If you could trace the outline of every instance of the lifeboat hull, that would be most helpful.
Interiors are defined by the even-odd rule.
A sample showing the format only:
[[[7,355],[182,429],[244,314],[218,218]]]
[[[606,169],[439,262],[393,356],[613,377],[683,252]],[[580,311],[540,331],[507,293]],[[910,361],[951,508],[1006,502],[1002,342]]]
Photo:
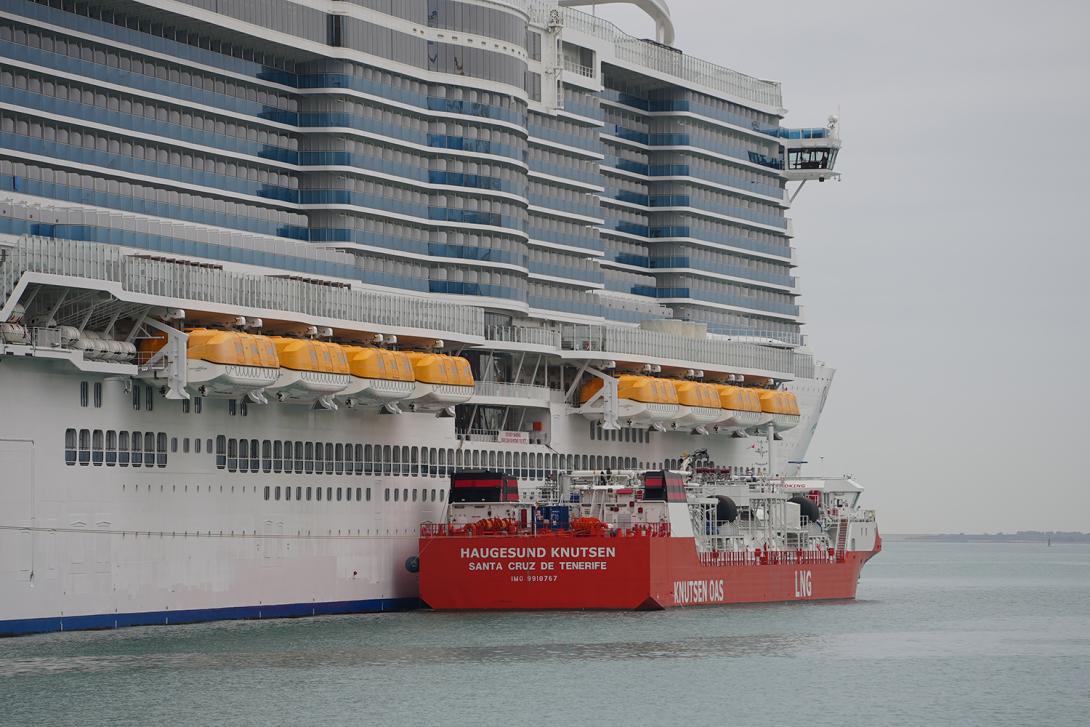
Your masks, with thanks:
[[[728,411],[724,410],[722,413],[728,415],[714,426],[718,432],[728,433],[757,427],[768,416],[760,412],[740,411]]]
[[[280,369],[230,364],[219,364],[201,360],[189,359],[187,370],[188,391],[195,395],[212,398],[239,398],[261,390],[276,383],[280,375]]]
[[[281,369],[278,378],[274,384],[267,388],[268,393],[274,394],[277,400],[284,403],[311,404],[321,399],[338,393],[347,388],[351,382],[351,376],[344,374],[310,371],[299,371],[288,369]]]
[[[673,421],[672,426],[679,429],[701,427],[715,423],[723,419],[723,410],[708,407],[686,406],[679,406],[679,416]]]
[[[773,414],[771,423],[777,432],[781,432],[789,430],[797,426],[801,417],[796,415],[782,414]]]
[[[646,428],[657,424],[661,425],[679,419],[681,407],[675,404],[648,403],[623,399],[618,401],[618,423],[624,427]],[[600,401],[581,407],[578,412],[591,421],[602,421],[604,417],[603,412],[603,405]]]
[[[350,385],[337,394],[338,399],[358,404],[386,404],[401,401],[410,397],[415,390],[415,382],[364,378],[352,376]]]
[[[515,536],[437,536],[420,538],[420,598],[434,610],[554,609],[653,610],[686,606],[849,599],[855,598],[858,579],[864,564],[881,549],[880,538],[871,552],[848,552],[838,557],[809,551],[772,553],[762,559],[746,553],[698,554],[694,538],[638,536],[629,537]]]
[[[413,393],[405,400],[409,409],[418,412],[438,412],[455,405],[464,403],[470,400],[474,394],[475,390],[473,386],[465,386],[446,384],[433,384],[421,382],[416,382]]]

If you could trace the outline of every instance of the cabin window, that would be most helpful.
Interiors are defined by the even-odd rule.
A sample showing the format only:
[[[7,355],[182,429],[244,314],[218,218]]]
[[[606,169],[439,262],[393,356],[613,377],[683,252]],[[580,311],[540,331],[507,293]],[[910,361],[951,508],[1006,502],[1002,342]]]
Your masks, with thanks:
[[[364,466],[364,448],[362,444],[357,444],[354,446],[355,450],[355,455],[354,472],[357,476],[363,474]]]
[[[133,431],[131,435],[131,465],[134,467],[141,467],[143,463],[143,436],[141,432],[137,431]]]
[[[191,405],[191,401],[188,399],[183,399],[181,402],[182,413],[190,413]]]
[[[280,500],[281,496],[281,488],[280,486],[276,486],[274,490],[274,496],[275,500]]]
[[[326,491],[326,500],[328,501],[332,501],[333,497],[333,488],[327,486]]]
[[[312,474],[314,470],[314,443],[309,441],[304,443],[305,460],[304,461],[306,474]],[[297,450],[297,457],[298,455],[298,448]]]
[[[73,428],[68,428],[65,432],[65,449],[64,453],[66,465],[72,466],[76,464],[77,458],[77,431]]]
[[[385,495],[385,501],[389,501],[390,499],[390,488],[385,488],[384,497]]]
[[[194,399],[193,405],[194,407],[194,412],[198,414],[202,412],[202,397],[198,397]]]
[[[352,474],[352,445],[336,444],[336,474],[340,475],[345,473]]]
[[[250,471],[256,474],[259,470],[260,460],[260,455],[259,440],[253,438],[250,442]]]
[[[147,411],[153,411],[153,388],[150,386],[145,386],[145,407]]]
[[[96,382],[93,386],[93,404],[95,408],[101,408],[102,404],[102,382]]]
[[[167,459],[167,438],[164,432],[157,435],[148,431],[145,435],[145,452],[144,457],[145,463],[145,467],[151,467],[157,465],[165,468]]]
[[[238,465],[238,441],[233,438],[227,441],[227,450],[226,463],[228,471],[233,472],[237,471]],[[217,456],[217,460],[219,460],[220,456]]]
[[[101,466],[103,461],[103,431],[97,429],[92,432],[91,439],[91,463],[96,466]]]
[[[295,490],[295,499],[298,501],[302,499],[302,488],[301,486],[297,486]]]
[[[80,407],[87,407],[89,399],[89,383],[83,380],[80,384]]]
[[[366,475],[372,475],[374,472],[372,447],[371,443],[364,446],[364,452],[363,473]]]
[[[233,416],[237,415],[237,402],[231,398],[227,403],[228,407],[228,411],[229,415]]]
[[[333,474],[334,470],[334,445],[331,443],[325,443],[325,474]]]
[[[311,502],[312,498],[312,487],[307,487],[306,490],[306,500]]]
[[[294,450],[294,470],[296,474],[300,474],[304,472],[304,468],[305,456],[303,443],[300,441],[295,441]]]
[[[413,488],[411,492],[412,494],[412,501],[415,502],[417,501],[417,496],[418,492],[416,488]]]
[[[401,473],[400,467],[401,457],[401,447],[394,446],[392,449],[393,462],[392,460],[392,474],[398,477]]]
[[[277,440],[272,443],[273,449],[272,466],[274,473],[280,473],[283,469],[283,455],[285,442]],[[290,441],[288,445],[290,448]]]
[[[130,460],[130,436],[128,431],[120,431],[118,434],[118,464],[122,467],[128,467]]]
[[[315,488],[316,492],[316,500],[318,501],[322,501],[322,494],[323,490],[322,487],[317,487]]]
[[[264,498],[267,502],[270,498],[270,486],[265,486],[264,489]]]
[[[362,488],[357,487],[355,490],[355,497],[356,501],[360,501],[361,500]]]
[[[272,472],[272,444],[271,440],[262,440],[261,445],[261,458],[262,472],[267,473]]]
[[[132,389],[132,407],[134,411],[139,411],[141,407],[141,391],[139,386],[133,384]]]
[[[115,466],[117,461],[117,432],[113,430],[106,431],[105,446],[105,460],[107,466]]]
[[[336,491],[336,499],[338,502],[342,501],[342,488],[337,486]]]
[[[292,500],[292,489],[289,485],[284,488],[285,500],[290,501]]]

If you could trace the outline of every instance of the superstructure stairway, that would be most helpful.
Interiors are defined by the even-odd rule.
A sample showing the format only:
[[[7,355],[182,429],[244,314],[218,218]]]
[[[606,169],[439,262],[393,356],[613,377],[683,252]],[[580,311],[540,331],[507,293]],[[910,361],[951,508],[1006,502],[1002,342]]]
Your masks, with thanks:
[[[835,551],[837,560],[843,560],[845,553],[847,536],[849,521],[846,519],[841,519],[838,524],[838,531]]]

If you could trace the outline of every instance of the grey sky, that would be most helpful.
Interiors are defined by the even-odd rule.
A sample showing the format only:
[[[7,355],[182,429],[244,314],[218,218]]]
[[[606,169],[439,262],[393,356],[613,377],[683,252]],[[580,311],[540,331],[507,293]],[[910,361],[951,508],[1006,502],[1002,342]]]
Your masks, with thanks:
[[[886,532],[988,531],[1026,529],[1090,530],[1088,503],[1090,376],[1087,276],[1090,145],[1079,138],[1090,131],[1090,6],[1081,2],[937,1],[886,3],[869,0],[759,3],[671,0],[680,49],[756,76],[782,81],[789,126],[819,125],[839,108],[845,145],[838,164],[843,182],[807,185],[793,209],[806,328],[816,355],[839,370],[808,460],[831,472],[852,472],[861,480]],[[630,32],[652,38],[653,24],[637,11],[609,6],[598,11]]]

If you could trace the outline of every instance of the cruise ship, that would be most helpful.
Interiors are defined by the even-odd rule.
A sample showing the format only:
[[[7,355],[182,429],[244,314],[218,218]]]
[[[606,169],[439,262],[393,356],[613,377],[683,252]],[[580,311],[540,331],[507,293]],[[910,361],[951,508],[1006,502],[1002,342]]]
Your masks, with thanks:
[[[663,0],[633,0],[655,22],[655,39],[636,38],[567,0],[0,0],[0,634],[403,609],[419,605],[417,561],[420,522],[443,520],[452,474],[482,468],[510,473],[528,502],[572,471],[669,470],[698,448],[716,470],[735,477],[796,478],[823,407],[834,370],[814,360],[804,336],[789,206],[804,183],[832,179],[840,142],[836,118],[815,129],[785,127],[780,86],[683,53]],[[862,513],[842,520],[838,541],[871,550],[873,523]]]

